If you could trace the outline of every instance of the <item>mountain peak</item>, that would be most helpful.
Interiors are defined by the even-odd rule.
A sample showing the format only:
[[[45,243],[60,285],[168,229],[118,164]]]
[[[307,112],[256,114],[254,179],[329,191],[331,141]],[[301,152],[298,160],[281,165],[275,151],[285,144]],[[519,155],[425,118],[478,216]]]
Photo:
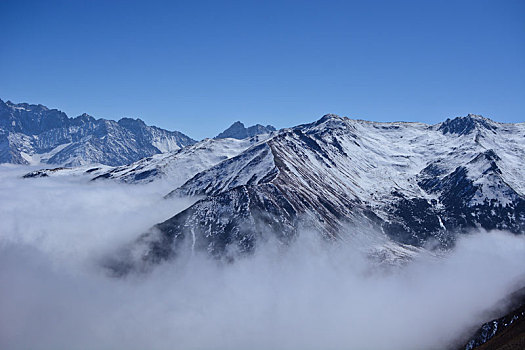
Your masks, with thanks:
[[[243,127],[243,128],[245,127],[243,123],[241,121],[237,121],[233,123],[230,127],[230,128],[233,127]]]
[[[478,115],[470,113],[465,117],[475,119],[486,119],[488,118],[484,118],[482,115]]]
[[[47,107],[41,104],[36,104],[38,105],[26,103],[15,103],[9,100],[8,100],[4,102],[0,100],[2,103],[15,110],[19,110],[32,111],[34,110],[39,111],[49,111],[51,110]]]
[[[134,119],[129,117],[124,117],[119,120],[118,119],[118,124],[124,127],[145,127],[146,125],[144,121],[139,118]]]
[[[344,117],[342,117],[336,114],[333,114],[329,113],[331,114],[326,114],[321,117],[316,123],[316,125],[317,125],[331,121],[340,121],[344,120]]]
[[[72,119],[74,123],[79,123],[80,125],[91,122],[94,122],[96,119],[92,116],[86,113],[84,113]]]
[[[300,127],[312,128],[317,130],[326,129],[328,130],[345,128],[348,126],[344,121],[349,119],[335,114],[325,114],[318,120],[314,122],[308,124],[300,125]]]
[[[465,135],[470,133],[476,129],[482,129],[495,130],[496,126],[494,122],[490,119],[484,117],[480,115],[470,114],[464,117],[457,117],[453,119],[448,118],[445,122],[441,123],[438,129],[444,134],[450,133],[451,134]]]
[[[269,125],[265,126],[258,124],[246,128],[244,124],[240,121],[236,121],[228,128],[215,137],[216,139],[227,138],[243,139],[257,135],[262,134],[266,134],[276,130],[273,126]]]
[[[493,149],[490,149],[480,153],[474,158],[467,163],[472,166],[481,167],[485,172],[487,169],[494,170],[498,170],[497,162],[501,161],[501,159],[496,153]]]
[[[321,119],[320,120],[338,119],[342,119],[343,118],[339,116],[339,115],[331,113],[330,113],[323,115]]]

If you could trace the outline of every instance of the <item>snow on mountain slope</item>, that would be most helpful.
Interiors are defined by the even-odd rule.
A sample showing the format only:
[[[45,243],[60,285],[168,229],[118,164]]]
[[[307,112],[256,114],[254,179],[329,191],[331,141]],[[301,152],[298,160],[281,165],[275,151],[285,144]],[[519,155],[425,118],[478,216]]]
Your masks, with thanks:
[[[16,104],[0,101],[0,162],[4,163],[29,164],[35,164],[39,162],[69,166],[76,166],[97,163],[111,165],[118,165],[127,164],[145,157],[163,152],[174,151],[196,142],[178,131],[171,132],[152,126],[148,126],[139,119],[123,118],[117,122],[103,119],[96,119],[86,114],[70,119],[65,113],[40,105]]]
[[[220,163],[220,165],[212,167],[208,171],[198,174],[191,179],[192,186],[186,186],[178,192],[176,191],[169,194],[169,196],[179,195],[208,195],[221,193],[240,185],[244,185],[253,183],[263,179],[275,171],[275,166],[270,149],[266,143],[262,143],[252,148],[238,156]]]
[[[241,153],[253,145],[264,141],[270,136],[266,134],[240,140],[231,138],[221,139],[206,139],[195,144],[176,151],[159,154],[144,158],[128,165],[114,167],[98,164],[93,164],[74,167],[60,167],[36,170],[25,175],[26,178],[54,176],[83,176],[91,180],[110,180],[133,184],[142,184],[162,180],[174,187],[180,186],[197,174],[219,163],[227,160]]]
[[[131,183],[145,183],[153,181],[157,179],[165,179],[170,182],[173,186],[179,186],[200,172],[241,153],[255,143],[264,140],[263,136],[256,137],[240,140],[230,138],[224,139],[206,139],[195,144],[184,148],[175,152],[159,154],[146,158],[140,160],[132,164],[113,168],[102,173],[97,172],[95,179],[113,179],[124,182]]]
[[[522,165],[525,161],[525,124],[501,124],[479,116],[472,115],[447,121],[433,126],[419,123],[378,123],[326,115],[317,122],[279,131],[266,141],[257,144],[230,160],[220,163],[197,175],[169,195],[206,196],[187,210],[156,226],[155,233],[147,234],[150,249],[144,256],[144,260],[158,261],[173,256],[180,242],[190,237],[194,248],[203,249],[216,256],[224,256],[233,251],[250,252],[265,233],[271,233],[284,242],[291,240],[301,225],[313,228],[327,237],[342,238],[349,228],[378,231],[399,244],[421,246],[433,242],[443,247],[450,247],[458,233],[477,227],[503,229],[518,233],[525,232],[525,171]]]
[[[36,170],[30,172],[23,175],[23,178],[30,178],[51,177],[49,176],[58,177],[64,177],[68,178],[84,176],[86,182],[90,180],[92,176],[110,170],[112,167],[104,165],[88,165],[90,166],[66,167],[62,167],[48,168]]]

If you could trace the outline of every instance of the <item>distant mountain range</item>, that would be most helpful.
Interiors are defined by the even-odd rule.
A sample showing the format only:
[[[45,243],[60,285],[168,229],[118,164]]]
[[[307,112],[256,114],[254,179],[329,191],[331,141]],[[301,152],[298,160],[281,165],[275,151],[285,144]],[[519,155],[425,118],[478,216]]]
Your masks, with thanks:
[[[196,141],[178,131],[169,131],[153,126],[149,126],[139,119],[123,118],[118,121],[100,119],[84,114],[71,119],[64,113],[56,109],[49,109],[42,105],[33,105],[25,103],[16,104],[0,100],[0,163],[29,164],[45,163],[66,166],[75,166],[91,164],[99,164],[115,166],[128,164],[153,155],[176,151],[186,146],[193,145]],[[217,139],[230,138],[240,139],[274,131],[274,127],[257,125],[246,128],[241,122],[237,122],[216,137]]]
[[[42,105],[32,105],[24,103],[17,104],[0,100],[0,162],[20,164],[48,163],[72,166],[94,163],[113,165],[123,165],[159,153],[177,150],[185,146],[194,144],[196,141],[178,131],[169,131],[152,126],[148,126],[140,119],[123,118],[117,122],[112,120],[100,119],[84,114],[74,118],[70,118],[64,113],[56,109],[49,109]]]

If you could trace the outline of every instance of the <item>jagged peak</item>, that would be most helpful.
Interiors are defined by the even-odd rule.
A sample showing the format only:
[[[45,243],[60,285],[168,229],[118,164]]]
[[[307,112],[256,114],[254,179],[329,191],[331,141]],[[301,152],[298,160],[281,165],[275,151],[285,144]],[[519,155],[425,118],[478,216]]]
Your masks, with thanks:
[[[500,161],[501,159],[495,152],[494,150],[490,149],[478,154],[475,158],[470,161],[469,163],[476,163],[482,161],[490,161],[488,162],[496,161]]]
[[[48,107],[41,104],[18,103],[15,103],[10,100],[8,100],[4,102],[1,99],[0,101],[11,108],[15,109],[19,109],[30,111],[35,109],[38,110],[48,111],[49,109]]]
[[[441,123],[438,129],[444,134],[450,133],[451,134],[465,135],[470,133],[474,130],[479,128],[491,130],[495,130],[497,126],[495,122],[488,118],[479,115],[471,114],[466,115],[468,116],[457,117],[453,119],[448,118],[445,122]]]
[[[343,120],[344,118],[336,114],[329,113],[322,116],[317,122],[318,124],[331,120]]]
[[[486,118],[481,115],[479,115],[470,113],[468,114],[467,114],[466,118],[479,119],[489,119],[487,118]],[[457,117],[460,118],[462,117]]]
[[[225,138],[231,138],[242,139],[255,136],[261,134],[269,133],[276,130],[274,126],[268,125],[265,126],[260,124],[257,124],[247,127],[240,121],[235,121],[232,125],[215,137],[216,139]]]
[[[133,124],[146,125],[144,121],[143,120],[139,118],[124,117],[119,120],[118,121],[119,124]]]
[[[245,126],[241,121],[237,121],[233,123],[230,127],[230,128],[233,127],[237,127],[239,126],[244,128]]]
[[[501,175],[501,170],[498,165],[498,162],[502,160],[495,152],[494,150],[490,149],[480,153],[475,157],[467,163],[467,167],[470,177],[477,179],[481,177],[489,174],[494,175]]]
[[[84,122],[89,121],[95,121],[96,119],[92,116],[86,113],[84,113],[72,119],[76,122],[80,121]]]
[[[329,129],[340,128],[344,128],[348,126],[345,121],[349,119],[335,114],[325,114],[318,120],[314,122],[307,124],[303,124],[298,126],[292,129],[306,129],[317,130],[326,128]]]
[[[332,113],[328,113],[324,115],[323,116],[321,119],[327,118],[326,119],[330,118],[334,118],[341,119],[342,117],[337,114]]]

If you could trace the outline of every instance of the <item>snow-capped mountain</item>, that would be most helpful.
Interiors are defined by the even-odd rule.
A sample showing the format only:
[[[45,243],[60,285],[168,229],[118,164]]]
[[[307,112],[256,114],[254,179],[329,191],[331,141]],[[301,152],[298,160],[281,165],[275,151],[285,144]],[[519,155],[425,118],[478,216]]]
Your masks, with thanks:
[[[315,122],[281,130],[237,155],[201,172],[170,193],[167,197],[188,196],[205,196],[189,208],[160,224],[138,240],[147,246],[141,261],[157,262],[174,256],[185,240],[192,249],[202,249],[217,257],[250,252],[264,235],[271,234],[284,243],[293,239],[301,227],[313,228],[327,238],[344,239],[348,232],[367,230],[380,233],[385,238],[399,245],[418,247],[430,244],[449,248],[457,235],[472,228],[502,229],[517,233],[525,231],[525,124],[501,124],[474,114],[433,125],[400,122],[381,123],[350,119],[332,115],[327,115]]]
[[[215,137],[216,139],[227,138],[243,139],[263,134],[268,134],[276,130],[274,126],[269,125],[265,126],[258,124],[246,128],[242,122],[237,121],[224,131]]]
[[[118,165],[127,164],[158,153],[178,150],[184,146],[194,144],[194,140],[177,131],[172,132],[152,126],[148,126],[140,119],[123,118],[117,122],[112,120],[96,119],[86,114],[71,119],[63,112],[40,105],[32,105],[24,103],[17,104],[0,100],[0,163],[31,164],[46,163],[73,166],[95,163],[111,165]]]

